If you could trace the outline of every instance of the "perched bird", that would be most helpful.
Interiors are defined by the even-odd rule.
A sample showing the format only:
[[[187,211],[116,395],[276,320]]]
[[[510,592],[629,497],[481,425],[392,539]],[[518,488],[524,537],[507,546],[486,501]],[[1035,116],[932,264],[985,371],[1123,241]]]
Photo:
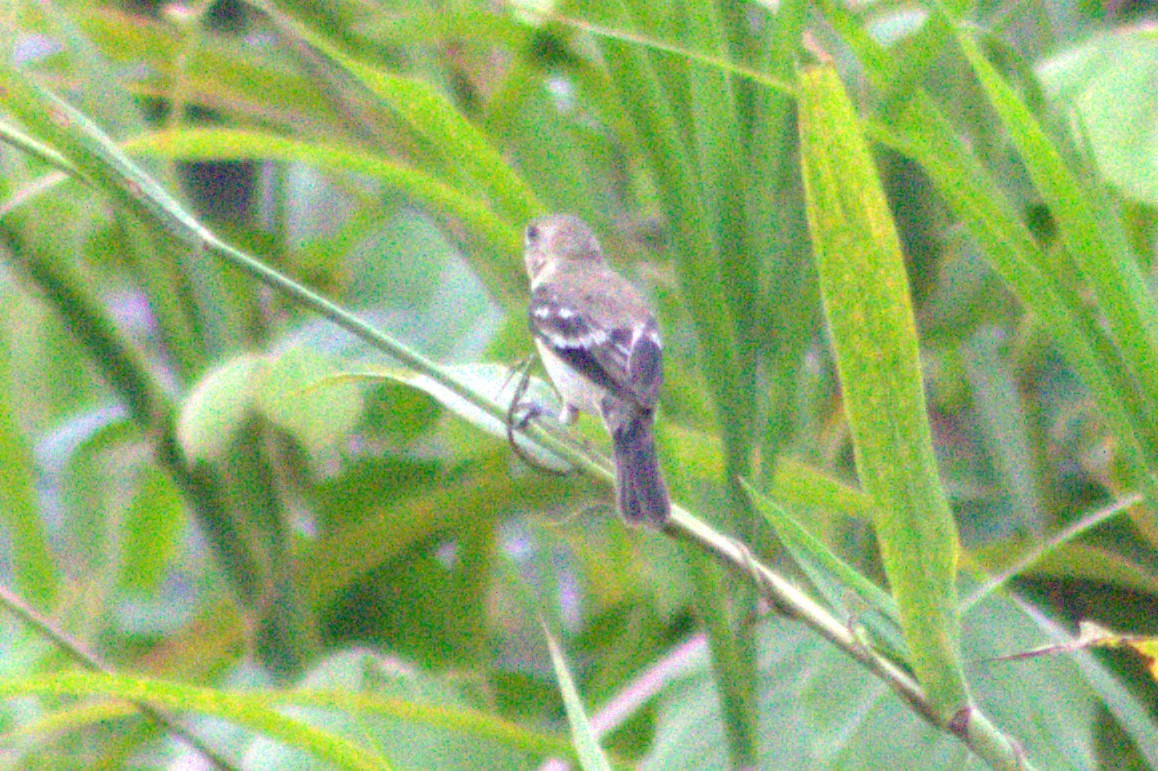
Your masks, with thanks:
[[[525,230],[525,263],[531,286],[529,324],[544,366],[565,403],[558,419],[569,425],[580,411],[600,415],[613,440],[618,508],[627,522],[663,525],[670,515],[670,499],[657,461],[653,432],[654,414],[663,375],[661,337],[652,310],[633,286],[606,266],[600,244],[586,224],[572,215],[551,215],[531,221]]]

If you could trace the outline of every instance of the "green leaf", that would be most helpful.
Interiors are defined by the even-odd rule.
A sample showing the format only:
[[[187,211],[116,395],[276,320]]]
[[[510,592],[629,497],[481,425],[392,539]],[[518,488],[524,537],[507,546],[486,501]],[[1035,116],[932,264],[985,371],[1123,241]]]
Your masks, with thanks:
[[[1031,112],[980,51],[976,41],[959,30],[957,40],[985,94],[1011,138],[1038,192],[1042,195],[1056,224],[1066,251],[1092,289],[1105,318],[1122,364],[1139,384],[1148,424],[1158,415],[1158,312],[1140,265],[1126,243],[1122,223],[1099,190],[1083,185]]]
[[[202,334],[222,346],[229,322],[236,322],[235,308],[218,294],[215,301],[208,299],[220,285],[211,269],[195,260],[180,264],[177,255],[196,250],[202,244],[204,229],[169,193],[141,168],[131,162],[112,138],[85,115],[37,82],[5,57],[0,57],[0,103],[24,122],[40,141],[47,141],[73,165],[83,179],[99,188],[115,202],[119,209],[130,214],[125,232],[138,257],[137,263],[153,309],[164,332],[168,348],[186,373],[200,370],[205,350]],[[190,289],[203,296],[201,309],[187,302]]]
[[[179,414],[176,432],[178,441],[187,458],[194,461],[199,460],[215,461],[223,458],[253,405],[253,381],[263,362],[262,357],[254,354],[244,354],[219,364],[201,378],[186,397]]]
[[[64,510],[69,514],[65,520],[69,558],[99,576],[116,571],[122,554],[116,549],[115,526],[110,523],[109,510],[111,501],[118,509],[129,506],[136,487],[130,478],[117,467],[118,450],[139,441],[138,433],[128,421],[118,419],[114,411],[110,410],[77,417],[61,425],[50,441],[40,446],[49,446],[53,454],[60,453],[64,471],[57,492]],[[100,591],[94,591],[94,603],[99,595],[103,601],[108,600],[109,581],[101,580],[93,583],[102,587]]]
[[[421,6],[392,8],[389,15],[373,15],[356,27],[358,34],[379,43],[393,45],[444,44],[446,40],[469,40],[498,46],[510,50],[517,50],[526,43],[527,33],[525,27],[517,22],[513,14],[497,13],[492,7],[463,5],[436,8]]]
[[[275,696],[289,718],[326,734],[373,747],[405,768],[473,769],[505,769],[526,767],[550,748],[559,754],[572,755],[564,742],[552,736],[530,732],[500,719],[476,712],[453,686],[395,658],[386,658],[363,649],[340,651],[317,663],[296,689]],[[259,737],[245,750],[246,769],[321,769],[314,753],[299,745]]]
[[[12,556],[16,585],[21,594],[39,608],[49,608],[55,597],[59,580],[55,561],[49,545],[37,497],[32,454],[16,420],[11,399],[13,392],[8,363],[7,345],[0,345],[0,517],[11,540]]]
[[[582,768],[586,771],[610,771],[610,764],[599,743],[558,642],[544,623],[542,624],[552,662],[562,695],[573,742]]]
[[[145,466],[133,499],[126,512],[121,547],[122,554],[120,580],[121,588],[132,593],[146,594],[155,591],[164,579],[171,560],[179,545],[179,537],[183,530],[184,518],[180,494],[170,479],[154,466]]]
[[[856,114],[833,68],[816,66],[799,73],[801,151],[809,222],[814,242],[825,310],[843,388],[845,410],[854,440],[857,471],[864,489],[875,500],[875,526],[890,587],[898,605],[913,667],[931,702],[945,720],[968,702],[968,697],[957,649],[958,629],[956,589],[957,543],[953,520],[939,480],[923,396],[917,337],[902,255],[887,203]]]
[[[735,480],[747,472],[751,446],[750,421],[756,390],[748,385],[737,330],[740,318],[729,294],[721,249],[713,223],[717,213],[708,210],[702,182],[710,171],[699,167],[700,155],[690,146],[686,87],[690,64],[687,60],[651,50],[639,43],[639,34],[620,39],[605,37],[600,48],[613,84],[636,133],[669,225],[680,287],[691,314],[700,351],[700,365],[715,400],[716,418],[724,439],[725,470],[731,506],[722,511],[723,520],[732,528],[746,527],[741,518],[746,504]],[[727,718],[728,740],[734,763],[744,766],[755,762],[754,656],[747,630],[729,625],[727,615],[718,607],[724,584],[716,566],[696,562],[698,607],[712,643]],[[664,15],[646,3],[618,1],[587,6],[594,13],[604,14],[617,29],[649,32],[645,24]],[[709,126],[703,126],[706,155],[719,152]],[[741,588],[736,602],[754,608],[754,597]],[[716,76],[703,71],[701,89]]]
[[[724,426],[726,451],[742,456],[747,434],[743,420],[751,393],[743,393],[738,378],[736,330],[724,283],[718,248],[698,180],[701,176],[678,123],[677,100],[666,90],[655,62],[641,46],[606,40],[603,48],[614,83],[619,84],[621,98],[642,142],[642,147],[657,185],[667,219],[671,225],[680,284],[689,305],[703,349],[702,365],[717,401],[718,421]],[[632,15],[622,0],[605,5],[622,27],[631,28]]]
[[[189,27],[164,18],[128,13],[94,3],[70,9],[91,39],[121,68],[136,68],[127,85],[140,97],[180,88],[186,102],[219,110],[232,117],[263,122],[280,117],[292,125],[319,125],[325,128],[347,124],[348,116],[316,83],[308,72],[300,72],[286,66],[283,52],[274,46],[255,46],[243,35],[201,34],[189,39]],[[186,55],[174,58],[174,50],[182,49]]]
[[[845,587],[853,590],[874,610],[894,621],[898,621],[895,601],[889,594],[859,573],[811,534],[771,499],[762,494],[746,481],[743,485],[755,507],[775,530],[780,539],[803,570],[810,575],[815,573],[817,568],[821,568],[842,581]]]
[[[970,550],[967,554],[969,561],[978,562],[989,571],[1000,568],[1001,574],[988,580],[961,603],[963,612],[1016,576],[1024,574],[1060,575],[1050,570],[1049,562],[1062,569],[1061,575],[1084,577],[1100,582],[1114,582],[1146,592],[1158,595],[1158,566],[1148,566],[1144,558],[1140,564],[1121,555],[1105,552],[1101,549],[1076,543],[1080,536],[1117,517],[1141,502],[1141,496],[1132,496],[1081,517],[1056,533],[1033,539],[1028,546],[1011,538]]]
[[[502,411],[503,418],[465,399],[458,393],[425,374],[394,368],[372,368],[350,376],[388,379],[421,391],[464,420],[493,436],[508,440],[508,427],[504,418],[513,398],[520,374],[510,368],[495,364],[448,365],[441,369],[450,377],[475,393],[488,395]],[[551,415],[558,413],[558,401],[552,388],[538,378],[530,378],[521,402],[536,406],[541,413]],[[517,431],[519,446],[537,462],[557,471],[571,470],[572,465]],[[520,412],[516,420],[524,413]]]
[[[264,416],[298,440],[311,454],[316,455],[331,451],[352,432],[361,416],[363,401],[357,386],[336,375],[340,370],[329,358],[309,349],[295,346],[267,359],[254,386],[254,406]]]
[[[488,103],[487,128],[507,147],[520,171],[550,208],[563,209],[581,217],[599,231],[604,232],[609,212],[609,187],[605,181],[615,161],[598,155],[610,155],[615,151],[609,148],[611,138],[595,130],[587,114],[562,108],[559,98],[551,92],[549,77],[525,62],[504,81],[502,99],[512,102],[505,114],[497,114],[498,107],[509,107],[493,98]]]
[[[957,739],[920,720],[889,689],[839,651],[789,620],[775,619],[761,625],[757,635],[762,665],[757,686],[761,708],[759,729],[761,767],[779,769],[889,769],[893,771],[984,768]],[[993,657],[1051,642],[1052,632],[1045,632],[1040,620],[998,593],[964,619],[962,642],[979,703],[1004,730],[1016,734],[1023,745],[1023,762],[1044,769],[1083,769],[1096,767],[1096,742],[1091,728],[1100,695],[1134,715],[1143,716],[1146,707],[1087,654],[1071,660],[1037,661],[1017,665],[988,661]],[[693,771],[727,767],[717,695],[703,649],[680,651],[692,664],[669,682],[657,700],[656,739],[643,767]],[[1137,737],[1150,740],[1155,728],[1139,729]],[[1087,665],[1095,669],[1088,675],[1083,671]]]
[[[1015,542],[977,549],[974,556],[985,563],[999,566],[1013,562],[1012,567],[1003,569],[995,581],[1003,582],[1013,576],[1026,576],[1055,581],[1061,580],[1080,581],[1120,587],[1126,590],[1151,595],[1158,595],[1158,569],[1148,556],[1128,556],[1105,546],[1080,543],[1064,543],[1055,546],[1052,539],[1045,544],[1036,544],[1027,549],[1027,545]],[[970,596],[963,604],[963,608],[971,606],[975,598]],[[990,585],[986,584],[978,591],[984,593],[990,591]]]
[[[890,649],[890,653],[903,660],[908,657],[903,651],[903,644],[896,634],[899,617],[896,602],[890,595],[845,562],[771,499],[765,496],[744,481],[745,489],[752,500],[755,509],[761,513],[772,527],[795,561],[815,585],[824,591],[830,606],[838,609],[847,603],[842,591],[834,591],[832,578],[837,579],[839,588],[854,591],[870,609],[892,624],[880,624],[875,617],[857,617],[868,625]]]
[[[550,501],[564,500],[575,491],[575,483],[554,475],[536,474],[516,478],[509,472],[510,452],[503,445],[481,454],[450,485],[407,478],[405,486],[381,492],[362,484],[364,496],[378,498],[361,505],[358,518],[350,516],[340,522],[329,521],[323,536],[298,556],[301,593],[320,612],[335,602],[343,593],[407,551],[419,549],[440,534],[453,533],[458,526],[474,522],[490,522],[501,513],[539,507]],[[359,502],[341,479],[323,491],[327,497],[342,495],[341,505],[353,507]],[[368,472],[383,476],[388,472],[380,467],[371,467]],[[421,637],[422,628],[405,631]],[[443,609],[435,606],[431,611],[437,613]]]
[[[423,171],[378,154],[332,142],[294,139],[258,130],[192,128],[160,131],[135,138],[124,146],[126,151],[183,160],[219,160],[256,159],[298,162],[322,169],[360,174],[379,180],[442,214],[454,217],[489,244],[495,252],[506,254],[518,252],[522,244],[521,229],[498,217],[476,197]],[[478,260],[473,263],[489,279],[488,284],[500,296],[513,293],[515,285],[509,274],[513,272],[493,266],[491,261]]]
[[[461,401],[501,419],[502,411],[494,402],[456,381],[429,359],[398,340],[380,332],[369,324],[250,256],[226,244],[198,222],[154,181],[126,158],[120,148],[74,109],[27,78],[23,73],[0,60],[0,104],[7,105],[47,135],[64,144],[69,150],[66,154],[77,166],[81,174],[96,182],[119,202],[157,228],[169,233],[200,255],[204,249],[274,289],[287,295],[417,371]],[[186,436],[195,452],[220,450],[221,441],[188,432]],[[592,462],[589,467],[597,473],[610,476],[606,468]],[[162,292],[158,296],[164,299],[169,293]]]
[[[144,118],[142,106],[134,100],[129,88],[130,79],[117,77],[116,64],[107,57],[88,36],[81,33],[80,25],[71,13],[64,12],[45,14],[47,36],[62,45],[64,50],[58,56],[65,61],[65,70],[84,79],[86,87],[78,90],[78,108],[114,135],[134,134],[144,129]]]
[[[742,142],[739,110],[733,81],[727,73],[716,68],[689,60],[687,65],[690,99],[688,120],[700,179],[701,196],[719,245],[721,274],[732,312],[729,317],[736,324],[735,337],[745,343],[741,350],[754,356],[755,348],[750,339],[758,286],[758,269],[765,245],[749,243],[746,238],[745,191],[749,188],[744,177],[748,162]],[[717,0],[713,0],[684,15],[688,43],[697,50],[707,50],[726,59],[729,54],[728,34]]]
[[[45,744],[62,735],[74,735],[89,727],[122,719],[133,715],[135,708],[124,702],[108,700],[102,702],[88,703],[57,710],[52,712],[28,717],[6,733],[7,740],[14,746],[35,746],[39,743]],[[19,756],[14,752],[11,757],[14,759]]]
[[[995,270],[1054,339],[1086,386],[1095,394],[1096,402],[1120,440],[1119,448],[1140,481],[1152,475],[1154,442],[1152,429],[1147,426],[1145,410],[1100,323],[1088,312],[1085,299],[1073,289],[1071,271],[1052,263],[1001,191],[1000,181],[990,174],[954,131],[951,125],[927,96],[921,94],[914,97],[893,125],[869,124],[872,136],[917,161],[937,186],[939,192],[969,228]]]
[[[1041,531],[1046,510],[1037,491],[1034,473],[1036,468],[1032,455],[1030,429],[1011,364],[1003,354],[1004,336],[999,328],[985,326],[977,330],[963,345],[963,367],[970,385],[973,402],[980,418],[980,430],[990,457],[994,460],[1002,489],[1010,498],[1014,515],[1008,518],[1004,527],[1030,532]]]
[[[273,2],[255,0],[254,5],[264,8],[274,19],[323,53],[388,104],[416,131],[427,138],[446,158],[449,168],[461,169],[469,175],[470,181],[484,190],[507,221],[522,224],[540,213],[541,207],[534,193],[505,162],[499,152],[485,135],[465,119],[449,100],[428,84],[369,66],[349,55],[315,28],[302,24],[290,16],[277,10]]]
[[[773,475],[771,493],[785,502],[830,510],[857,519],[872,520],[874,503],[870,496],[794,459],[785,457],[778,459]]]
[[[367,748],[347,739],[283,716],[266,705],[268,698],[265,694],[237,694],[178,683],[93,672],[72,671],[30,678],[0,680],[0,698],[26,697],[36,695],[52,696],[101,697],[123,699],[220,718],[265,735],[280,742],[302,750],[328,763],[331,768],[377,771],[391,767],[384,758]]]

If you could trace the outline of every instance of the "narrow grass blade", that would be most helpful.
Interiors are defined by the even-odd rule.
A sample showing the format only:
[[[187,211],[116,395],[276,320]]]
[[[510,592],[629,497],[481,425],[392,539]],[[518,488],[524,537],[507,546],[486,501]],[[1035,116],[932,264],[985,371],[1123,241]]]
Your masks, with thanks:
[[[88,118],[59,97],[38,85],[27,73],[11,64],[8,57],[0,57],[0,104],[21,120],[39,142],[48,143],[70,163],[82,177],[112,197],[120,208],[134,215],[125,232],[149,259],[140,259],[142,271],[149,285],[150,299],[166,337],[167,346],[187,374],[199,369],[204,348],[198,334],[201,324],[197,313],[184,302],[183,281],[176,260],[178,255],[196,248],[196,241],[187,238],[189,218],[175,199],[150,177],[130,161],[111,138]],[[161,250],[154,237],[162,241],[167,237],[178,239]],[[143,223],[151,229],[147,237],[139,223]]]
[[[551,658],[565,706],[572,737],[580,763],[585,771],[610,771],[611,766],[599,743],[558,642],[544,623],[543,628]]]
[[[868,521],[872,519],[874,502],[870,496],[823,473],[791,458],[784,458],[777,461],[772,480],[772,492],[778,499],[807,506],[825,508],[847,516]]]
[[[357,148],[320,141],[306,141],[255,130],[198,128],[161,131],[135,138],[124,146],[127,151],[193,161],[250,159],[273,160],[302,163],[321,169],[366,175],[404,193],[437,213],[454,218],[490,246],[496,254],[517,254],[522,248],[521,229],[497,216],[479,199],[424,172],[387,157]],[[506,266],[496,266],[490,261],[480,260],[472,262],[489,289],[498,297],[512,298],[525,291],[523,274]]]
[[[1000,190],[1000,185],[956,135],[946,118],[925,94],[914,96],[905,110],[892,124],[870,123],[867,128],[873,137],[918,162],[959,217],[967,224],[993,268],[1040,321],[1065,354],[1069,362],[1092,393],[1119,440],[1119,450],[1150,497],[1154,497],[1154,431],[1147,428],[1144,405],[1138,404],[1138,394],[1118,363],[1116,352],[1099,324],[1086,309],[1086,302],[1069,287],[1069,278],[1049,270],[1047,258]]]
[[[26,697],[31,695],[117,698],[221,718],[306,751],[335,768],[380,771],[391,767],[385,758],[342,737],[322,731],[282,715],[262,703],[266,698],[264,694],[242,695],[183,684],[100,673],[72,671],[37,677],[0,680],[0,698]]]
[[[715,238],[720,250],[720,268],[732,311],[730,316],[736,325],[736,339],[743,342],[752,336],[750,321],[755,310],[758,282],[758,261],[763,253],[746,242],[745,192],[748,188],[744,179],[748,159],[741,141],[740,119],[734,85],[728,74],[716,68],[689,60],[687,66],[690,97],[688,122],[700,177],[701,196],[715,231]],[[723,59],[728,56],[728,36],[716,1],[702,3],[698,11],[686,14],[684,20],[689,41],[696,49],[712,51]],[[740,354],[754,357],[757,346],[741,342]],[[754,362],[748,362],[745,369],[754,370]]]
[[[692,311],[703,350],[704,369],[718,402],[718,412],[725,435],[726,453],[734,453],[733,446],[744,444],[746,433],[743,405],[748,401],[738,388],[735,328],[719,262],[719,252],[698,182],[700,175],[678,123],[673,100],[667,92],[647,51],[637,46],[606,39],[603,49],[614,83],[622,84],[619,95],[639,135],[671,227],[680,283]],[[621,28],[632,28],[632,15],[622,1],[605,5]]]
[[[895,621],[899,622],[897,606],[893,597],[863,576],[831,551],[828,547],[813,536],[789,514],[771,499],[763,495],[745,481],[744,485],[756,508],[774,529],[796,560],[807,573],[819,567],[841,580],[846,587],[856,592],[870,607]]]
[[[652,51],[639,45],[605,37],[601,49],[613,83],[635,130],[654,178],[666,219],[670,226],[680,285],[691,311],[701,349],[701,365],[716,402],[717,417],[724,439],[725,466],[730,497],[730,527],[742,527],[745,523],[737,521],[747,505],[736,480],[746,472],[751,440],[749,426],[754,390],[744,387],[734,307],[725,288],[720,249],[702,194],[702,171],[687,143],[686,126],[680,123],[680,95],[673,84],[685,81],[687,61],[664,59],[662,73]],[[696,571],[698,606],[709,635],[714,669],[717,673],[731,756],[737,765],[753,764],[756,756],[755,656],[750,632],[733,628],[719,608],[724,583],[714,565]],[[636,29],[635,19],[659,15],[643,4],[618,0],[590,9],[604,15],[615,29]]]
[[[1102,191],[1084,185],[1063,158],[1061,151],[1050,138],[1026,105],[984,56],[975,40],[963,31],[957,30],[957,41],[988,99],[1011,138],[1035,186],[1043,197],[1053,217],[1066,250],[1094,292],[1122,361],[1128,368],[1144,395],[1149,423],[1158,412],[1158,310],[1149,291],[1141,266],[1126,244],[1119,219],[1102,198]]]
[[[441,150],[452,168],[462,168],[468,173],[471,181],[485,191],[505,219],[520,225],[540,213],[541,205],[531,189],[506,163],[499,152],[482,132],[466,120],[450,101],[428,84],[370,66],[349,55],[315,29],[301,23],[266,0],[252,0],[252,4],[264,10],[279,24],[323,53],[383,100],[417,132]]]
[[[1065,545],[1074,541],[1084,533],[1124,513],[1131,507],[1142,503],[1141,496],[1135,495],[1116,501],[1111,505],[1082,517],[1065,528],[1037,543],[1028,551],[1019,557],[999,574],[978,587],[961,602],[961,610],[963,614],[1010,581]],[[1107,575],[1109,570],[1102,574]]]
[[[745,489],[752,500],[754,508],[763,515],[800,568],[833,609],[848,608],[849,624],[853,628],[865,627],[871,632],[873,640],[893,661],[908,662],[909,656],[900,632],[900,621],[896,603],[892,596],[862,575],[833,552],[777,504],[744,481]],[[848,602],[850,591],[859,598],[861,604]]]

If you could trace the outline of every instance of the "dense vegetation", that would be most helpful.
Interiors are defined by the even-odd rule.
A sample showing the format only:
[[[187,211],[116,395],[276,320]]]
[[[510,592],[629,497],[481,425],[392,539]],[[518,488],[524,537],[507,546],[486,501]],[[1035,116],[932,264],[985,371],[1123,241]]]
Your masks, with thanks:
[[[0,759],[13,767],[164,767],[199,759],[225,767],[522,768],[560,757],[588,766],[830,768],[1158,768],[1158,308],[1154,293],[1158,232],[1158,34],[1144,2],[1005,0],[892,3],[577,0],[573,2],[74,2],[6,4],[0,77],[0,293],[0,584]],[[664,531],[626,528],[614,515],[604,432],[590,417],[569,432],[540,419],[510,439],[505,423],[529,341],[520,233],[528,219],[550,210],[578,213],[598,232],[613,265],[655,301],[667,346],[657,440],[677,512]],[[550,406],[555,397],[534,368],[525,398]]]

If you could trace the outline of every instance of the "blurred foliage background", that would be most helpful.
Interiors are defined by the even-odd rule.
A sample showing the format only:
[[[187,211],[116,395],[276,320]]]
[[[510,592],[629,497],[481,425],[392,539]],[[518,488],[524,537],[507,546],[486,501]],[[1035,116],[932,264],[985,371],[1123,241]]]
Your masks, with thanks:
[[[497,398],[510,367],[529,352],[520,229],[542,211],[576,212],[597,230],[614,265],[656,301],[668,351],[658,442],[675,499],[820,596],[852,627],[883,610],[792,557],[740,487],[747,480],[849,567],[886,587],[873,501],[858,488],[856,451],[831,343],[815,254],[818,234],[802,174],[795,73],[805,63],[834,67],[860,114],[901,243],[917,326],[933,446],[960,543],[960,662],[978,704],[1042,768],[1146,768],[1158,763],[1158,685],[1141,655],[1117,649],[1014,661],[994,660],[1063,639],[1088,619],[1125,634],[1158,635],[1158,328],[1153,296],[1158,244],[1158,35],[1147,0],[952,0],[948,2],[423,2],[58,1],[5,4],[0,272],[0,569],[10,610],[25,603],[120,678],[66,679],[74,665],[37,625],[7,614],[0,621],[0,763],[13,768],[196,767],[206,756],[116,696],[180,709],[185,727],[236,767],[522,768],[574,753],[542,619],[558,639],[611,762],[659,767],[968,768],[982,761],[920,719],[852,660],[759,601],[747,583],[662,534],[624,529],[602,481],[534,471],[461,409],[416,382],[415,370],[220,256],[196,223]],[[602,430],[586,417],[577,430],[598,448]]]

